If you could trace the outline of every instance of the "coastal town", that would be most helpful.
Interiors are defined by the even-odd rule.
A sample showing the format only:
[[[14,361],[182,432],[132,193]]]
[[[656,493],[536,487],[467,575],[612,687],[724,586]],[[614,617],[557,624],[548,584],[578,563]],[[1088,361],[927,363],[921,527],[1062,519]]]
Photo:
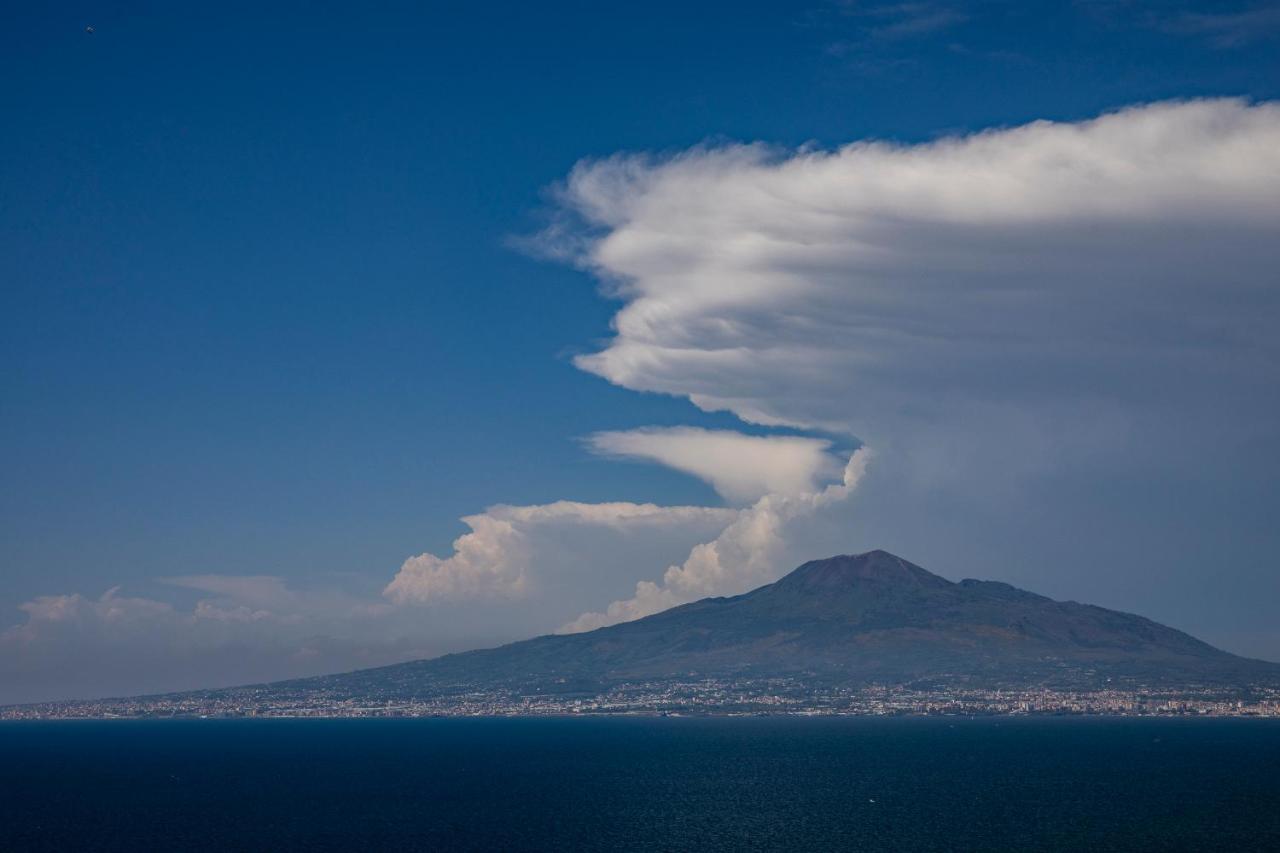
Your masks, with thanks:
[[[1280,687],[1260,687],[1246,693],[1224,694],[1220,687],[1184,688],[1175,692],[1134,688],[1097,690],[944,688],[924,690],[903,686],[815,687],[792,679],[733,680],[712,679],[623,683],[592,695],[480,690],[428,697],[370,697],[313,689],[295,692],[267,686],[129,698],[19,705],[0,707],[0,720],[206,718],[378,718],[616,715],[683,716],[749,716],[772,715],[807,716],[1011,716],[1258,717],[1280,718]]]

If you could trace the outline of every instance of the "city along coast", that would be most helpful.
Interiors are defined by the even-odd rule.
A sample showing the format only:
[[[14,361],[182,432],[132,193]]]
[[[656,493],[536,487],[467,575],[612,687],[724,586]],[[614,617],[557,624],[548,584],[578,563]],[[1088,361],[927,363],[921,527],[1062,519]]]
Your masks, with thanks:
[[[618,715],[756,716],[761,715],[822,716],[909,716],[913,715],[1008,716],[1057,715],[1280,718],[1280,688],[1268,686],[1230,693],[1212,685],[1171,690],[1133,688],[1096,690],[957,688],[914,689],[900,685],[818,689],[787,679],[752,681],[703,680],[624,683],[591,695],[475,690],[428,697],[358,696],[315,689],[294,692],[270,685],[138,697],[0,706],[0,720],[174,718],[345,718]]]

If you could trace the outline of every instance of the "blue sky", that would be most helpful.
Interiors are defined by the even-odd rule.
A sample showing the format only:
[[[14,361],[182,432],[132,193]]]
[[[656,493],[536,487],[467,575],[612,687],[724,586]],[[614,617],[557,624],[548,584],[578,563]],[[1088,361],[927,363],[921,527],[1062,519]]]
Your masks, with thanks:
[[[1226,95],[1263,103],[1280,95],[1280,15],[1272,4],[991,3],[425,4],[322,5],[36,4],[10,10],[0,34],[0,111],[0,363],[0,629],[31,623],[23,603],[64,595],[98,602],[105,591],[189,611],[222,582],[162,583],[160,578],[270,577],[292,590],[324,590],[304,659],[286,648],[274,669],[242,672],[216,655],[154,662],[153,677],[111,662],[98,680],[70,663],[94,658],[68,638],[5,645],[12,700],[187,685],[166,669],[218,684],[374,662],[554,629],[569,620],[540,598],[474,610],[465,631],[427,608],[393,615],[399,646],[369,650],[379,627],[348,628],[341,611],[376,601],[406,557],[450,554],[465,517],[493,505],[535,506],[562,500],[726,507],[723,478],[648,450],[600,456],[583,440],[599,432],[682,426],[828,441],[841,464],[868,430],[894,432],[900,424],[795,417],[778,429],[698,408],[664,376],[628,382],[579,370],[573,357],[601,350],[624,298],[598,290],[607,266],[557,261],[545,228],[583,215],[564,187],[575,165],[634,151],[666,156],[748,142],[827,151],[866,137],[906,144],[1043,119],[1070,123],[1133,104]],[[1238,651],[1280,659],[1271,607],[1277,599],[1275,409],[1250,408],[1247,434],[1202,445],[1198,406],[1227,411],[1274,385],[1273,361],[1230,355],[1205,392],[1168,393],[1150,413],[1184,412],[1188,428],[1120,452],[1066,439],[1071,465],[1009,461],[1027,475],[961,493],[876,462],[845,516],[796,534],[774,560],[886,546],[945,575],[1001,578],[1050,594],[1140,611]],[[616,569],[613,585],[572,606],[599,612],[634,582],[654,579],[708,533],[700,528]],[[611,559],[617,545],[557,533],[541,561]],[[1234,294],[1253,319],[1276,320],[1273,278]],[[1051,394],[1065,378],[1048,363],[1039,374],[994,377]],[[937,391],[909,369],[891,383],[903,397]],[[871,488],[916,477],[920,489]],[[1010,395],[999,404],[1022,413],[1026,399]],[[1148,379],[1113,393],[1138,398]],[[1091,430],[1066,416],[1065,436]],[[358,633],[364,658],[342,651]],[[168,625],[152,642],[178,645]],[[1263,269],[1250,242],[1245,269]]]

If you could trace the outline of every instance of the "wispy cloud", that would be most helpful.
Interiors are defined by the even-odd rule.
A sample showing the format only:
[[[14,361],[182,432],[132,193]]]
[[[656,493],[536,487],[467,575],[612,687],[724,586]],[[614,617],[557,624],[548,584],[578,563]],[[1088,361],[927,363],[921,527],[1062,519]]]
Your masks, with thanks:
[[[1280,36],[1280,5],[1271,4],[1232,12],[1207,13],[1203,12],[1183,12],[1170,17],[1156,20],[1156,25],[1165,32],[1203,38],[1213,47],[1224,49],[1234,48]]]
[[[931,2],[876,3],[840,2],[830,8],[832,13],[825,20],[819,15],[814,17],[815,25],[830,27],[832,37],[823,50],[829,56],[849,60],[854,68],[868,74],[880,74],[912,66],[919,60],[914,56],[900,56],[894,46],[899,43],[934,36],[969,20],[969,14],[954,5]]]
[[[892,4],[853,7],[870,21],[866,31],[870,38],[892,40],[928,35],[948,29],[967,20],[969,16],[956,8],[929,2],[907,2]]]
[[[1139,28],[1198,40],[1211,48],[1220,49],[1240,48],[1280,36],[1280,5],[1275,2],[1250,2],[1206,3],[1184,0],[1158,4],[1130,2],[1126,0],[1077,0],[1077,8],[1098,23],[1113,29]]]

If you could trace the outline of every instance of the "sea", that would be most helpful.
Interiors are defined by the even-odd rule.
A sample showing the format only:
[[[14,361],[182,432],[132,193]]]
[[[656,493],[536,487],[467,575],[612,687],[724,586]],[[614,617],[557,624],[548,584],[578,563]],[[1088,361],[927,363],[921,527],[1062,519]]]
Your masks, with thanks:
[[[1280,851],[1280,720],[1084,718],[593,718],[73,721],[0,723],[0,851],[458,850],[531,851],[610,850],[661,851]]]

